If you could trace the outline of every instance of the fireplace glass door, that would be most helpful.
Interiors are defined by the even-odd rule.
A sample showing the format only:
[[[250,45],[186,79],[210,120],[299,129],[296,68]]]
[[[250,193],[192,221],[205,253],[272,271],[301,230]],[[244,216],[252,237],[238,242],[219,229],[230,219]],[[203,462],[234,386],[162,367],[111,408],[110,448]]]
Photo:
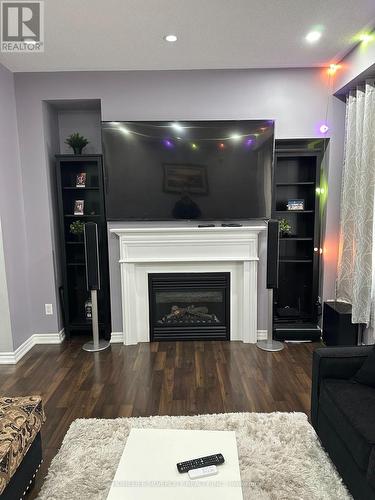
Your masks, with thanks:
[[[214,340],[218,339],[229,340],[230,288],[230,273],[151,273],[149,277],[150,339],[155,341],[164,340]]]

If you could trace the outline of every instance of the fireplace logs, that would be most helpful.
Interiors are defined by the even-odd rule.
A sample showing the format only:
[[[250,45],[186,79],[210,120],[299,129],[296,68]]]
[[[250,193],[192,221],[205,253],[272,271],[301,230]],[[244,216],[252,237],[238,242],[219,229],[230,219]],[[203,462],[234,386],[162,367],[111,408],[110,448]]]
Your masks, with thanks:
[[[220,322],[215,314],[209,314],[208,308],[204,306],[200,306],[190,305],[186,307],[181,307],[177,305],[173,305],[171,308],[171,312],[158,321],[158,323],[173,323],[177,322],[179,323],[183,322],[190,323],[205,323]]]

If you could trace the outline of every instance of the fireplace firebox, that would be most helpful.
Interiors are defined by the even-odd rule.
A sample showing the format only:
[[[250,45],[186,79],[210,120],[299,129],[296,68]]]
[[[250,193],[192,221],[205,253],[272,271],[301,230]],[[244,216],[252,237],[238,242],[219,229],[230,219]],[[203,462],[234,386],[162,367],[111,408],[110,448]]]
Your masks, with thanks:
[[[211,273],[152,273],[148,275],[149,285],[150,341],[175,340],[230,340],[230,273],[222,272],[213,272]]]

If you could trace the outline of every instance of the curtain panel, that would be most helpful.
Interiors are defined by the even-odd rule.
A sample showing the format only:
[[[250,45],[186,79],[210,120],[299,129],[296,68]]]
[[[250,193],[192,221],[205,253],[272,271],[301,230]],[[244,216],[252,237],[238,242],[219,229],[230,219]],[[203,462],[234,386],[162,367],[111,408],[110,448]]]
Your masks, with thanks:
[[[362,323],[369,325],[373,323],[374,283],[374,266],[373,251],[375,247],[374,242],[374,208],[375,186],[375,87],[373,80],[350,92],[347,99],[346,110],[346,130],[342,187],[339,258],[338,265],[337,292],[337,300],[341,300],[352,304],[352,323]]]

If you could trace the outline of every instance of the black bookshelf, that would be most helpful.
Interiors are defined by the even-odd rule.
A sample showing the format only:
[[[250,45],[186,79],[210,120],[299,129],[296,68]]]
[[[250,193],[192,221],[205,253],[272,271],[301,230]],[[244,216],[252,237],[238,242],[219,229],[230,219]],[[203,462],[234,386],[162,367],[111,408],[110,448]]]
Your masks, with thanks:
[[[100,336],[109,340],[111,329],[107,233],[106,222],[102,155],[56,155],[56,167],[57,191],[60,227],[61,254],[61,266],[63,282],[62,293],[62,303],[66,337],[91,332],[91,321],[86,319],[85,310],[85,302],[91,297],[86,288],[85,257],[83,234],[77,235],[71,232],[70,227],[73,222],[78,221],[85,223],[90,221],[98,224],[101,282],[101,289],[98,293],[99,322]],[[75,200],[84,200],[83,215],[74,215]],[[76,187],[77,174],[86,173],[85,187]]]
[[[320,176],[321,164],[324,151],[324,140],[308,140],[277,140],[275,147],[275,163],[273,193],[273,219],[287,219],[291,227],[290,234],[280,234],[279,259],[279,284],[274,296],[274,338],[278,340],[315,340],[320,338],[321,332],[318,323],[321,308],[319,302],[320,235],[320,198],[322,194],[320,188]],[[294,211],[288,210],[287,205],[289,200],[304,200],[304,209]]]

